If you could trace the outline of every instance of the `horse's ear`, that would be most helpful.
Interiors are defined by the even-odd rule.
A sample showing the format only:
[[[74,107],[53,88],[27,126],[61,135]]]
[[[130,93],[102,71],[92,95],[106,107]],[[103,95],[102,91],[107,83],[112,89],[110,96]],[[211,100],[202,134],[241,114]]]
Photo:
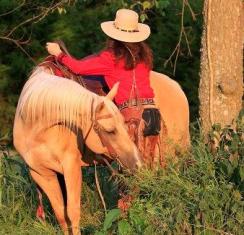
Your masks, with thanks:
[[[106,96],[108,98],[111,100],[113,100],[117,93],[118,92],[119,82],[115,83],[115,84]]]
[[[104,107],[105,105],[103,100],[102,102],[100,102],[97,106],[95,110],[95,113],[99,113]]]

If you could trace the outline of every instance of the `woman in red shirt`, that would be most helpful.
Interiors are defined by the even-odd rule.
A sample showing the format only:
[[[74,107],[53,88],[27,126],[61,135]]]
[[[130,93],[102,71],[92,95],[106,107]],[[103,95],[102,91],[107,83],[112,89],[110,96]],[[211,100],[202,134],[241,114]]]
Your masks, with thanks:
[[[112,88],[115,83],[119,82],[119,88],[114,100],[124,116],[129,128],[129,133],[136,144],[140,147],[138,130],[141,118],[143,118],[145,124],[142,130],[143,136],[158,136],[160,129],[160,114],[154,103],[154,94],[150,84],[149,76],[153,61],[151,50],[144,40],[148,38],[150,34],[150,27],[144,24],[138,23],[138,14],[132,10],[124,9],[119,9],[116,14],[116,20],[102,23],[101,27],[104,33],[109,36],[105,49],[97,55],[94,55],[81,60],[78,60],[67,55],[62,52],[58,44],[54,43],[47,43],[47,49],[50,54],[56,56],[58,61],[67,67],[73,72],[80,75],[103,75],[109,88]]]

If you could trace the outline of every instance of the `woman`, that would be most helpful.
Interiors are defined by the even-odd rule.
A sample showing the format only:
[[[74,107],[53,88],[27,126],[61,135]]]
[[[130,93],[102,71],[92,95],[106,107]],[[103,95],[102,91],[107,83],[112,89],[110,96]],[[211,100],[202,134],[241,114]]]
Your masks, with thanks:
[[[157,141],[160,129],[160,114],[154,103],[154,94],[150,85],[149,76],[153,61],[151,50],[144,41],[150,36],[150,27],[144,24],[138,23],[138,14],[132,10],[124,9],[119,9],[116,14],[116,20],[102,23],[101,27],[103,31],[109,37],[105,49],[97,55],[88,57],[82,60],[77,60],[63,53],[57,43],[47,43],[47,49],[50,54],[56,56],[57,60],[68,68],[74,73],[81,75],[103,75],[107,84],[111,88],[115,83],[119,82],[119,86],[115,101],[118,107],[121,111],[129,128],[129,134],[142,152],[148,163],[151,165],[154,151]],[[142,137],[147,137],[150,141],[149,147],[145,147],[145,138]],[[140,122],[142,118],[145,122]]]

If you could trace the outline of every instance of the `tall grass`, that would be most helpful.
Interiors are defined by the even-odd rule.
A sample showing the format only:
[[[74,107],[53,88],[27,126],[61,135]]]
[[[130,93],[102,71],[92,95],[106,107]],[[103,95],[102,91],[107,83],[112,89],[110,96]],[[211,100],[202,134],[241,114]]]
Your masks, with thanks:
[[[130,188],[129,192],[133,192],[133,188],[139,188],[140,192],[135,195],[135,199],[125,219],[121,219],[130,225],[131,234],[237,234],[244,234],[244,210],[243,191],[240,191],[240,186],[243,181],[235,184],[228,179],[227,175],[217,169],[216,164],[219,164],[207,149],[201,143],[197,143],[194,147],[191,154],[176,164],[169,164],[165,170],[153,171],[145,171],[141,172],[133,178],[129,179],[128,184]],[[242,164],[242,171],[244,170]]]
[[[244,234],[244,153],[243,126],[239,123],[236,129],[215,127],[211,136],[210,145],[204,144],[200,137],[193,139],[193,145],[191,151],[179,159],[177,163],[170,161],[165,169],[153,170],[143,170],[132,176],[120,176],[121,179],[128,189],[127,193],[132,195],[133,200],[127,213],[122,213],[115,209],[117,196],[117,185],[108,180],[109,176],[108,172],[103,169],[99,171],[99,178],[102,183],[102,189],[107,203],[112,210],[104,218],[104,212],[94,184],[94,170],[90,168],[84,171],[85,182],[82,191],[82,204],[81,229],[84,234],[94,234],[98,235],[113,234],[125,235],[143,234],[147,235],[168,234]],[[29,176],[27,167],[16,154],[11,154],[4,150],[3,155],[0,159],[0,234],[60,234],[61,232],[46,198],[45,201],[45,209],[47,216],[46,222],[38,221],[35,217],[35,210],[37,206],[37,200],[35,186]]]
[[[0,160],[0,189],[1,193],[0,204],[0,234],[54,234],[56,230],[55,226],[51,226],[50,216],[48,215],[47,223],[43,223],[35,219],[35,212],[34,210],[37,206],[37,200],[35,187],[28,174],[28,170],[21,160],[16,156],[11,156],[9,152],[8,153],[6,149],[2,150],[2,154]]]

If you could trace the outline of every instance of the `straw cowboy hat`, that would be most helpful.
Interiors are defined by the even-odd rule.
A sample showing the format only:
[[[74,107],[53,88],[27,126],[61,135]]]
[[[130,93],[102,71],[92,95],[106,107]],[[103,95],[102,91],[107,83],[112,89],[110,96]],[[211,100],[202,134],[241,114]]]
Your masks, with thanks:
[[[121,9],[117,11],[115,20],[101,23],[101,27],[104,33],[110,37],[117,40],[125,42],[139,42],[143,41],[149,37],[150,33],[150,29],[148,25],[140,23],[138,23],[138,14],[134,11],[126,9]]]

